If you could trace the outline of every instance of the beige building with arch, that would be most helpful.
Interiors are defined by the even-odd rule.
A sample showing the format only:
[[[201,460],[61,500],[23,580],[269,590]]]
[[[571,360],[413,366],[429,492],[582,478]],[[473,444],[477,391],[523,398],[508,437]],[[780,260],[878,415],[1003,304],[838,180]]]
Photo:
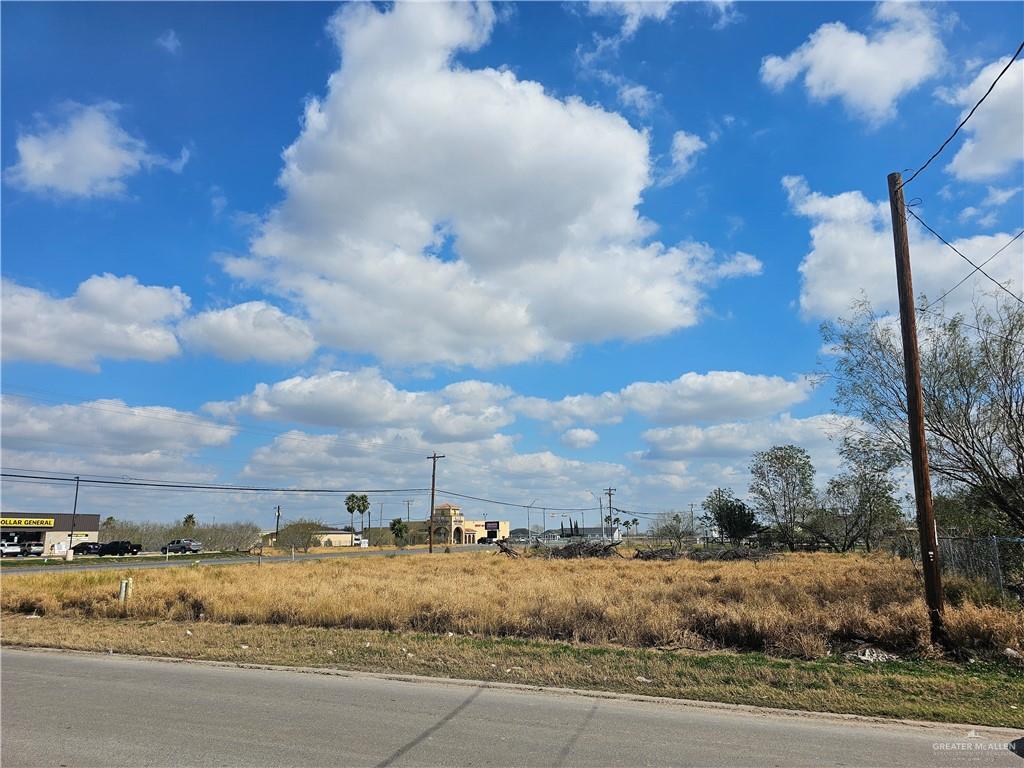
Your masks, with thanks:
[[[472,544],[484,539],[505,539],[509,537],[510,523],[504,520],[467,519],[463,514],[460,507],[449,503],[444,503],[436,506],[434,515],[435,543],[456,544]]]

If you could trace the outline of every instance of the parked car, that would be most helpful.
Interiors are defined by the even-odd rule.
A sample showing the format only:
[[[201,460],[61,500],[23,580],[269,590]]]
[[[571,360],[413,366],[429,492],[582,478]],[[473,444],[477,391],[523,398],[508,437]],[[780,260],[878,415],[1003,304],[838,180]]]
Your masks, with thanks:
[[[21,545],[21,556],[37,556],[41,557],[44,553],[44,546],[42,542],[34,541],[29,542],[23,542]]]
[[[161,554],[176,553],[198,553],[202,551],[203,547],[202,543],[191,539],[173,540],[165,546],[161,548]]]
[[[99,542],[87,541],[85,542],[81,542],[72,547],[72,551],[77,555],[94,555],[99,554],[102,546]]]
[[[0,543],[0,556],[5,557],[16,557],[22,555],[22,549],[21,544],[14,542],[3,541],[5,542]]]
[[[115,556],[135,555],[141,551],[141,545],[135,544],[127,540],[109,542],[102,544],[99,550],[96,554],[100,556],[110,555]]]

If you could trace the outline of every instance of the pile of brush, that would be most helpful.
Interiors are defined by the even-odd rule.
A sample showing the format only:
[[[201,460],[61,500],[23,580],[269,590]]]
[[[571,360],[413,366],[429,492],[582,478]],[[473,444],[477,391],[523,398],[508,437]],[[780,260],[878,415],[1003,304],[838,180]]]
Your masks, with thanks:
[[[555,547],[542,547],[536,552],[537,556],[552,559],[601,558],[621,556],[616,550],[620,542],[578,541]]]

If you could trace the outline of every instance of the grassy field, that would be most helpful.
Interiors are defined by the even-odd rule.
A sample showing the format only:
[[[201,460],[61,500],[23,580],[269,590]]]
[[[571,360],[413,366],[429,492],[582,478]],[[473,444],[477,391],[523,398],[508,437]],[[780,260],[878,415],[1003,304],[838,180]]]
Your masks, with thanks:
[[[962,583],[952,583],[946,624],[959,652],[953,661],[930,646],[920,583],[911,563],[882,556],[796,554],[760,562],[509,559],[490,552],[411,557],[340,558],[324,561],[160,569],[119,569],[65,573],[29,573],[1,581],[2,643],[164,656],[433,675],[595,689],[821,711],[1024,727],[1024,665],[1008,660],[1002,652],[1024,645],[1024,612],[1005,599]],[[901,654],[901,661],[867,665],[846,659],[841,652],[866,643]],[[126,607],[117,602],[119,578],[131,573],[135,592]]]
[[[41,614],[50,617],[102,617],[400,631],[538,639],[641,648],[757,651],[784,658],[820,659],[865,642],[905,655],[929,656],[927,620],[919,583],[911,563],[891,558],[818,554],[790,555],[762,562],[644,562],[618,559],[578,561],[512,560],[488,552],[411,558],[344,558],[324,562],[264,565],[255,579],[254,565],[136,571],[134,575],[134,597],[125,610],[116,600],[120,570],[19,576],[4,583],[0,605],[5,612]],[[1021,650],[1024,639],[1024,614],[1019,609],[968,602],[947,608],[947,626],[954,645],[973,657],[999,659],[1006,647]]]

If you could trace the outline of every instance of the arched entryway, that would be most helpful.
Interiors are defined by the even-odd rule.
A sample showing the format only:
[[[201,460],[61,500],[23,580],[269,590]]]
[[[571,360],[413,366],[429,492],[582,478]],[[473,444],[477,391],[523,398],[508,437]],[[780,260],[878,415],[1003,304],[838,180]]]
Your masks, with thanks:
[[[453,530],[453,544],[463,544],[463,528],[456,526]]]

